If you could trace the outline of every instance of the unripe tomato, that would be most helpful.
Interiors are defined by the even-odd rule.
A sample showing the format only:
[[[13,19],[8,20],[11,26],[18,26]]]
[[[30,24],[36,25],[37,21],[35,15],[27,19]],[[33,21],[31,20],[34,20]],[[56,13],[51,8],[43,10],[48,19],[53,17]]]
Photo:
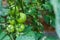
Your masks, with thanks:
[[[22,13],[20,13],[20,18],[18,19],[17,20],[18,23],[24,23],[26,20],[26,14]]]
[[[20,32],[24,31],[25,27],[24,24],[20,24],[16,26],[16,29],[19,33]]]
[[[12,26],[13,25],[15,24],[15,20],[9,20],[9,22]]]
[[[16,11],[17,14],[18,12],[18,7],[16,5],[16,10],[15,7],[12,7],[12,10],[10,10],[10,15],[14,15],[15,14],[15,9]]]
[[[12,25],[8,25],[7,30],[9,32],[14,32],[14,26]]]

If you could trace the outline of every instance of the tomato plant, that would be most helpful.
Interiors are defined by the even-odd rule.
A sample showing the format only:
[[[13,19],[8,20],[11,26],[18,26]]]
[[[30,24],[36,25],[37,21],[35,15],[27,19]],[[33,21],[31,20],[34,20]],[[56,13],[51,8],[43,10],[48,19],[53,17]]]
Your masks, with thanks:
[[[50,36],[49,32],[50,33],[51,32],[55,32],[55,14],[53,8],[53,7],[50,2],[49,0],[0,0],[0,27],[1,25],[0,30],[0,35],[2,35],[0,39],[1,40],[55,40],[55,38],[55,36],[57,40],[59,39],[54,35],[51,36],[54,36],[54,38],[49,38]],[[3,1],[3,5],[2,3]]]

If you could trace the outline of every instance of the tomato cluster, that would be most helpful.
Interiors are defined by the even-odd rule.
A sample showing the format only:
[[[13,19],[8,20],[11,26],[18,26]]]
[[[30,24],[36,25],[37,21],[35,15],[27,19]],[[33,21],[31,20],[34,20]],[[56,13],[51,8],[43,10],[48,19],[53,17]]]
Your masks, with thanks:
[[[21,32],[24,31],[25,27],[24,23],[26,20],[26,14],[22,13],[18,14],[20,15],[19,18],[18,18],[15,20],[11,20],[7,21],[10,23],[7,27],[7,31],[11,33],[17,31],[17,32]],[[17,23],[16,24],[16,22],[17,22]]]

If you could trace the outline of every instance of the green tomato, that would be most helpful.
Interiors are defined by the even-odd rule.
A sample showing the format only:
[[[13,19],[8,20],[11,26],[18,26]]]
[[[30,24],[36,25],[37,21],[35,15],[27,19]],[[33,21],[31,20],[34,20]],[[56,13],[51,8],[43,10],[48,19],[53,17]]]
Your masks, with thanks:
[[[14,32],[14,26],[12,25],[8,25],[7,30],[9,32]]]
[[[15,24],[15,20],[9,20],[9,22],[12,26],[13,25]]]
[[[16,26],[16,29],[19,33],[20,32],[24,31],[25,27],[24,24],[20,24]]]
[[[24,23],[26,20],[26,14],[22,13],[20,13],[20,18],[18,19],[17,20],[18,23]]]
[[[10,10],[10,15],[14,15],[15,13],[15,7],[12,7],[12,10]],[[16,13],[18,13],[18,7],[16,5]]]

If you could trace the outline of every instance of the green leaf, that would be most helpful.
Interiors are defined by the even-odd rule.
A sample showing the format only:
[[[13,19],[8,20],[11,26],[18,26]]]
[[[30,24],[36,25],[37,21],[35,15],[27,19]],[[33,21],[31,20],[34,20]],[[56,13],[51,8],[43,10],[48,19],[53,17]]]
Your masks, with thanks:
[[[34,32],[31,31],[29,32],[25,35],[21,35],[15,39],[18,40],[35,40],[35,36]]]
[[[48,37],[44,40],[58,40],[58,38],[54,36],[46,36]]]
[[[0,17],[0,23],[3,22],[5,22],[5,19],[2,17]]]
[[[2,9],[2,0],[0,0],[0,12]]]
[[[44,9],[49,11],[52,12],[53,8],[51,4],[49,2],[45,2],[45,4],[43,4],[43,7]]]
[[[25,4],[28,5],[30,1],[31,0],[24,0]]]
[[[55,14],[53,13],[51,13],[49,14],[50,18],[50,25],[55,28]]]
[[[4,16],[8,15],[8,13],[9,9],[7,9],[3,8],[1,12],[0,10],[0,16]]]
[[[31,31],[32,31],[32,26],[28,25],[27,25],[24,31],[25,35],[26,34]]]
[[[6,36],[6,33],[0,30],[0,40],[10,40],[10,38],[7,34]]]
[[[37,33],[36,31],[35,35],[35,39],[37,40],[40,39],[45,35],[42,33]]]
[[[1,32],[0,35],[0,40],[4,38],[6,34],[5,32]]]
[[[47,24],[50,24],[50,19],[49,15],[46,15],[45,17],[44,15],[44,19]]]
[[[29,9],[27,13],[27,14],[32,15],[34,15],[36,12],[36,7],[33,7]]]
[[[8,13],[9,9],[7,9],[3,8],[2,11],[2,16],[4,16],[8,15]]]
[[[55,29],[55,19],[51,19],[50,21],[50,25],[54,27]]]
[[[10,40],[10,37],[8,35],[2,40]]]

